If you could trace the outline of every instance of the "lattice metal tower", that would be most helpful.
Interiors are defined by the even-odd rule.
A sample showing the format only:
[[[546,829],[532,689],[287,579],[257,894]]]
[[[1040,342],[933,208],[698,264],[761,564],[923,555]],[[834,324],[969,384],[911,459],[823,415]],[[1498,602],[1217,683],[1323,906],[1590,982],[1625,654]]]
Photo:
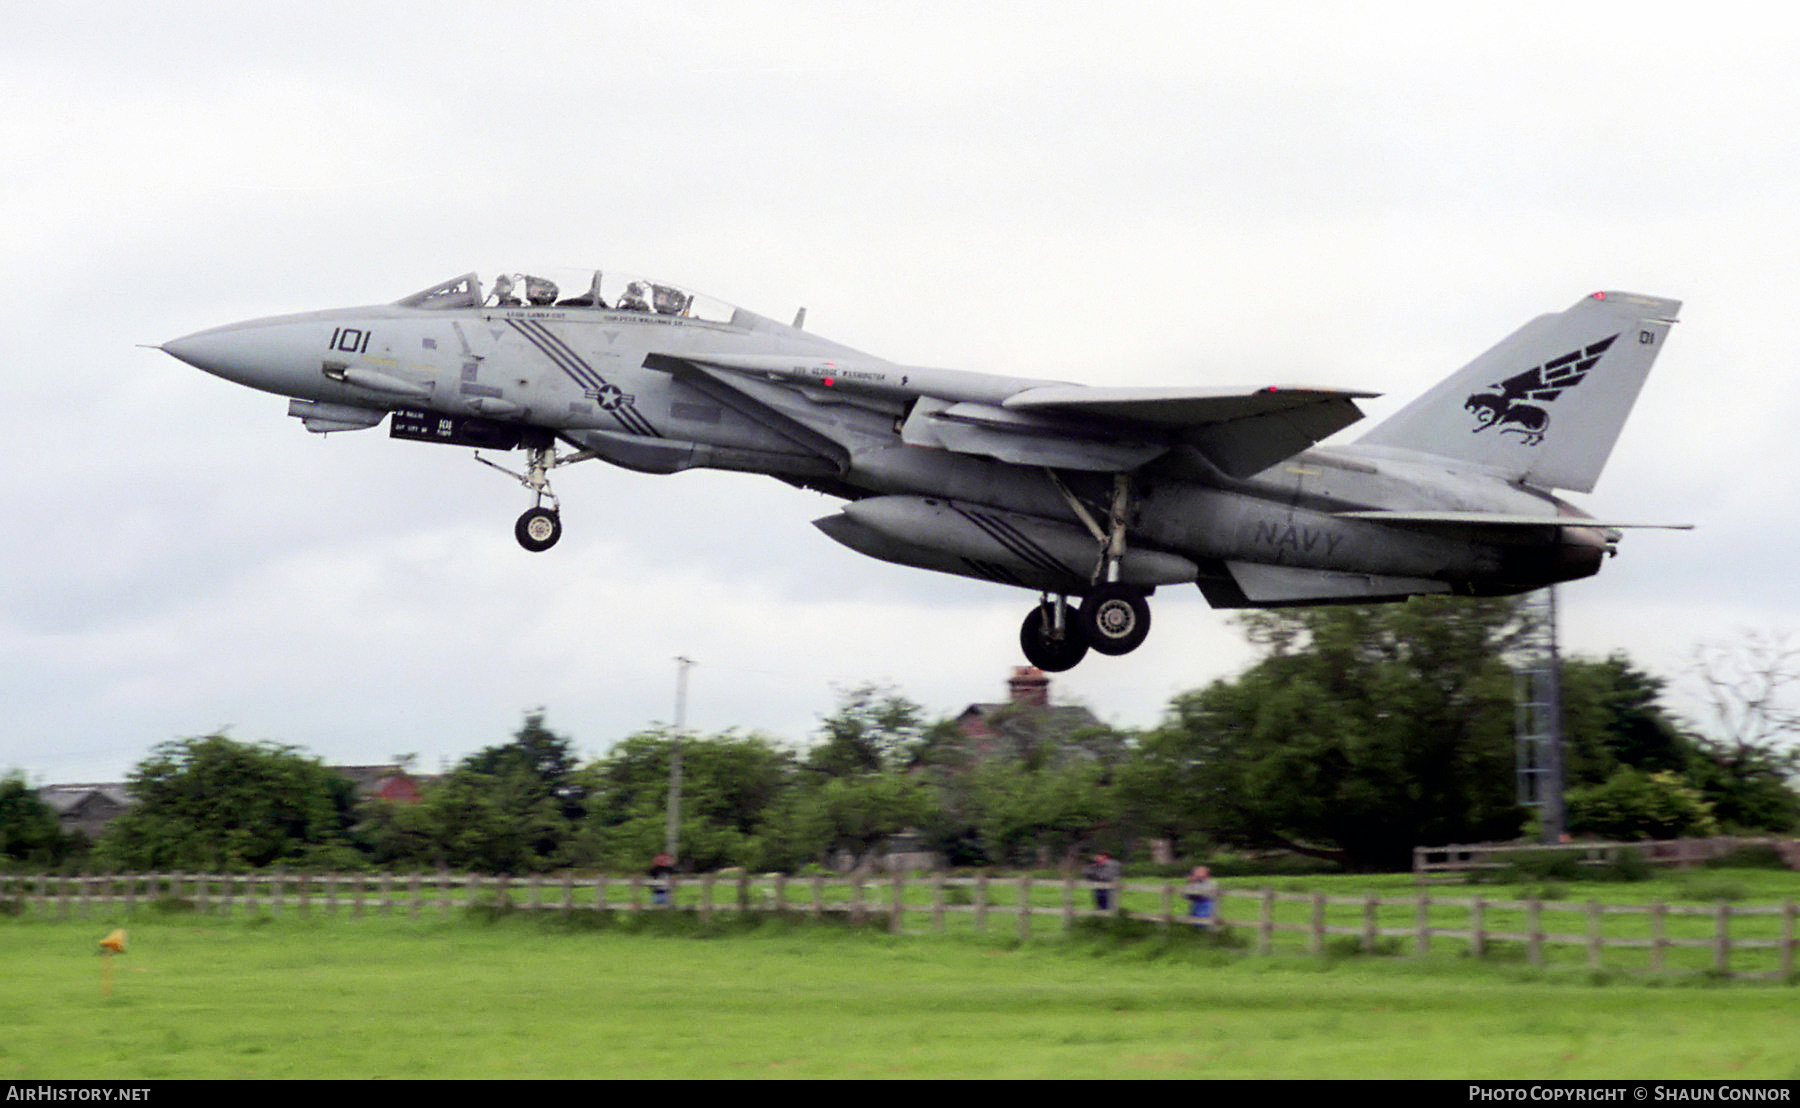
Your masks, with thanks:
[[[1529,629],[1520,646],[1520,659],[1516,667],[1516,751],[1519,803],[1537,809],[1544,843],[1560,842],[1567,825],[1563,796],[1563,756],[1560,679],[1561,674],[1555,591],[1553,586],[1525,596],[1520,604]]]

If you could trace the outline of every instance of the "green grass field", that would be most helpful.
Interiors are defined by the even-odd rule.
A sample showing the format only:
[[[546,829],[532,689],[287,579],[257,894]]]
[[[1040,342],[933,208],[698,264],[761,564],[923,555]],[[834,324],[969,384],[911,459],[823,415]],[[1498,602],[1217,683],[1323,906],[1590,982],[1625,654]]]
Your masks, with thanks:
[[[129,918],[0,920],[0,1079],[304,1078],[1301,1077],[1800,1079],[1800,993],[1787,984],[1632,978],[1432,955],[1427,958],[1252,956],[1184,932],[1086,927],[1017,943],[1002,933],[889,936],[878,929],[774,919],[746,923],[655,917],[584,926],[528,916],[424,918],[237,915],[227,919],[144,910]],[[116,925],[129,929],[129,951],[114,960],[112,996],[103,996],[98,940]]]

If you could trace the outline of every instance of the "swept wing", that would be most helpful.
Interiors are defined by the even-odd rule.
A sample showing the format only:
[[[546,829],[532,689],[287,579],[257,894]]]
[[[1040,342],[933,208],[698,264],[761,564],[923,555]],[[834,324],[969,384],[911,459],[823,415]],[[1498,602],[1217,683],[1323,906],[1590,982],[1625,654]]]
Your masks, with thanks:
[[[780,356],[704,355],[688,359],[722,384],[735,376],[748,382],[783,384],[818,398],[826,391],[908,401],[911,405],[902,436],[908,444],[988,457],[1014,464],[1103,472],[1129,472],[1178,445],[1192,445],[1227,475],[1248,476],[1297,453],[1363,417],[1354,400],[1380,395],[1362,390],[1271,385],[1252,388],[1102,388],[874,362]]]

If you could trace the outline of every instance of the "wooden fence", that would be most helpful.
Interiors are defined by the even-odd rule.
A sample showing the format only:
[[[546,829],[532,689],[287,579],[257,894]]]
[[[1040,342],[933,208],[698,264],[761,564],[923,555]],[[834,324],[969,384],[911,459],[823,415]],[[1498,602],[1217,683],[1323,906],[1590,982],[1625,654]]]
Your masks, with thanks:
[[[1108,910],[1093,907],[1094,882],[1015,876],[811,876],[710,874],[679,877],[666,904],[659,904],[647,878],[572,874],[518,878],[447,873],[330,875],[262,873],[226,875],[173,873],[96,876],[0,875],[0,916],[71,919],[172,908],[207,913],[438,917],[479,906],[542,912],[690,912],[708,920],[716,914],[774,912],[883,925],[896,934],[1010,930],[1025,940],[1046,920],[1065,932],[1081,921],[1113,916],[1173,930],[1191,927],[1178,882],[1117,884]],[[1631,905],[1431,896],[1347,897],[1240,886],[1221,888],[1213,940],[1255,954],[1427,956],[1441,954],[1621,973],[1699,973],[1731,978],[1795,980],[1797,902],[1755,906],[1650,903]]]
[[[1579,867],[1603,867],[1631,860],[1654,866],[1688,867],[1701,864],[1750,846],[1772,848],[1791,868],[1800,870],[1800,840],[1779,838],[1718,837],[1626,842],[1584,842],[1549,844],[1477,844],[1414,848],[1414,871],[1422,883],[1438,875],[1503,869],[1522,859],[1566,858]]]

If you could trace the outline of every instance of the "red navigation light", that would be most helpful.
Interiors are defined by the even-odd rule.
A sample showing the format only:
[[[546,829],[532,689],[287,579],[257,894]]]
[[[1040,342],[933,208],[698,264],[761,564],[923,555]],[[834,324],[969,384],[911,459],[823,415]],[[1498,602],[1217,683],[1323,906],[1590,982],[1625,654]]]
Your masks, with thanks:
[[[835,379],[828,376],[822,379],[822,384],[826,387],[833,387],[835,383]]]
[[[1592,293],[1592,298],[1603,302],[1606,298],[1606,293],[1603,291]]]

